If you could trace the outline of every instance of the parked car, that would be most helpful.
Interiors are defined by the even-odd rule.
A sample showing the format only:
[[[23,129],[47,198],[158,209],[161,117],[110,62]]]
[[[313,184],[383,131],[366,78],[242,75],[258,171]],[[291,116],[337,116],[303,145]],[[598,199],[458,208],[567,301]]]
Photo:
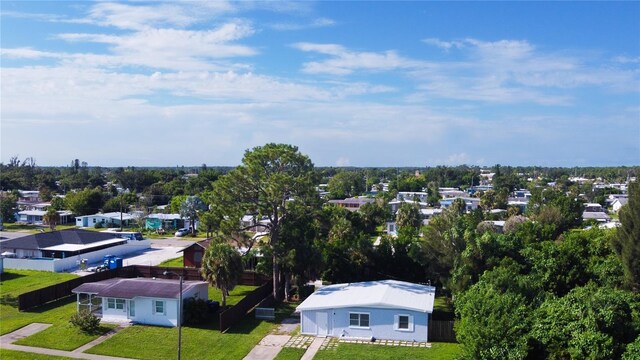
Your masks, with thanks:
[[[176,238],[177,237],[181,237],[186,235],[189,234],[189,229],[187,228],[180,228],[182,229],[178,229],[175,233]]]

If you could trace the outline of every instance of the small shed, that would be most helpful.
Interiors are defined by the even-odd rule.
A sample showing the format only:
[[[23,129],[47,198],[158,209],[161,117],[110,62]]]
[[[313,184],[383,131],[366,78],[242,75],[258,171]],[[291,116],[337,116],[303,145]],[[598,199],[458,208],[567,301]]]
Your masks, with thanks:
[[[206,239],[195,243],[179,251],[183,252],[183,267],[189,267],[200,268],[202,264],[202,261],[204,253],[209,246],[211,239]]]
[[[301,334],[363,339],[382,339],[424,342],[428,341],[428,319],[433,310],[436,287],[394,280],[374,281],[331,285],[320,288],[297,307],[301,315]]]

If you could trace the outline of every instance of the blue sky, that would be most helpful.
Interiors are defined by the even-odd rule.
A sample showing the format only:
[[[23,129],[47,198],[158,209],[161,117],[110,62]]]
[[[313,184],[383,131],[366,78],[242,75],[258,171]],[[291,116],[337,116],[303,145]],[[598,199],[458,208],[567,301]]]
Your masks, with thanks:
[[[11,156],[34,157],[38,165],[65,165],[76,158],[98,166],[238,165],[246,149],[272,142],[295,144],[319,166],[389,166],[482,165],[599,166],[640,164],[640,2],[206,2],[202,1],[142,2],[1,1],[0,160],[6,163]]]

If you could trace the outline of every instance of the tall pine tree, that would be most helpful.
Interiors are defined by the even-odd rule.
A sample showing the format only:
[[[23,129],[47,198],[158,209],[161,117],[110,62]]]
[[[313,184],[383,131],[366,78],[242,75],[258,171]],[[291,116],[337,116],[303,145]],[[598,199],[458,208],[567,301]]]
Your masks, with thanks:
[[[629,199],[627,204],[620,209],[619,214],[621,225],[617,231],[617,235],[613,240],[613,247],[623,263],[626,279],[629,285],[634,292],[640,291],[640,183],[637,181],[629,184]]]

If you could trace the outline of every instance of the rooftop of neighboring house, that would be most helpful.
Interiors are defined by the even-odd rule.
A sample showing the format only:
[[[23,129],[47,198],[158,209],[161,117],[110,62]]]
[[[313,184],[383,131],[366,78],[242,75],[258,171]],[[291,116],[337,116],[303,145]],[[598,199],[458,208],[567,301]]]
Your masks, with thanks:
[[[100,297],[106,297],[126,299],[132,299],[136,297],[143,297],[173,299],[178,299],[180,296],[180,280],[149,278],[114,278],[101,281],[82,284],[71,291],[75,293],[93,294]],[[182,292],[186,293],[193,287],[208,283],[200,281],[183,281],[182,288]]]
[[[43,249],[65,244],[86,245],[114,239],[114,235],[112,234],[79,229],[67,229],[65,230],[39,233],[5,241],[0,244],[0,247],[4,249],[33,249],[31,250]],[[122,239],[117,239],[120,241],[127,241]]]

